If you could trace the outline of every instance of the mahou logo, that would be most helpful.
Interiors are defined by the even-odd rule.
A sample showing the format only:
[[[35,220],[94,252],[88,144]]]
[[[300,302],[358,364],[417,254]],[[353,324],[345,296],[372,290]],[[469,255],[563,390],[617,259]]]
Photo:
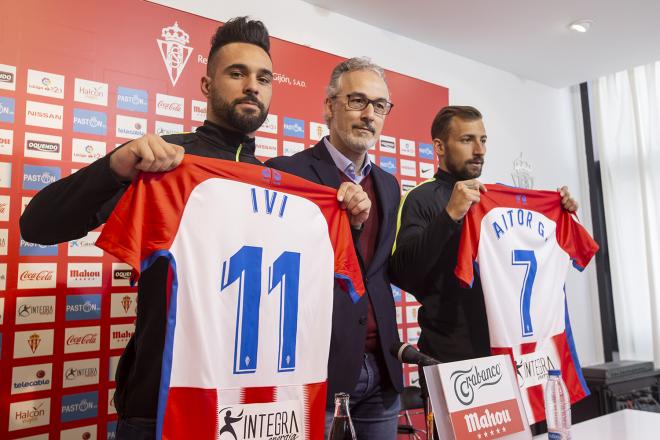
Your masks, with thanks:
[[[135,331],[135,326],[132,324],[121,324],[117,325],[112,325],[110,332],[111,337],[110,342],[110,349],[124,348],[130,339],[133,335]]]
[[[56,288],[56,263],[19,263],[18,276],[18,289]]]
[[[68,265],[67,278],[67,287],[101,287],[102,283],[102,263],[71,263]]]
[[[66,353],[71,353],[93,351],[99,350],[100,346],[100,326],[94,326],[92,327],[86,327],[68,328],[65,330],[64,351]]]
[[[176,84],[181,74],[193,51],[192,47],[186,46],[189,42],[189,35],[182,29],[178,25],[178,21],[172,26],[162,28],[161,39],[157,39],[157,43],[171,81],[173,86]]]

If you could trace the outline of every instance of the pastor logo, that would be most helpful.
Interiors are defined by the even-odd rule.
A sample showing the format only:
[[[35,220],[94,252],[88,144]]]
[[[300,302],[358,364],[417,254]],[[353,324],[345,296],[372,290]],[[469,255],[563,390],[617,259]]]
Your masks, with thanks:
[[[21,238],[20,241],[19,256],[58,256],[58,245],[42,245],[28,242]]]
[[[117,89],[117,108],[138,112],[148,112],[148,94],[146,90],[135,89],[118,86]]]
[[[101,296],[97,294],[91,295],[67,295],[66,300],[66,320],[69,321],[83,320],[100,319],[101,315]]]
[[[286,136],[298,138],[304,138],[304,131],[305,133],[304,125],[305,125],[303,120],[286,117],[284,119],[284,135]]]
[[[24,165],[23,180],[23,189],[32,190],[39,190],[60,179],[61,175],[61,171],[59,167],[44,166],[28,165]]]
[[[73,124],[73,131],[78,132],[97,135],[106,135],[107,131],[107,116],[104,112],[99,112],[82,109],[74,108]]]
[[[173,86],[175,86],[193,51],[192,47],[186,46],[189,42],[189,35],[182,29],[178,25],[178,21],[172,26],[163,28],[161,34],[161,39],[157,39],[157,43],[164,63]]]
[[[396,159],[391,157],[381,156],[380,161],[380,167],[391,174],[396,174],[397,170],[397,168]]]
[[[432,144],[424,143],[420,143],[418,149],[419,153],[419,157],[423,159],[433,160],[434,158],[434,151],[433,146]]]
[[[499,383],[502,378],[500,364],[496,363],[480,371],[476,365],[468,370],[457,370],[452,373],[450,377],[453,383],[453,388],[455,395],[459,402],[466,406],[470,405],[474,401],[475,395],[475,391],[487,386],[491,386]]]
[[[67,422],[89,418],[94,418],[97,416],[98,408],[98,394],[95,390],[94,392],[83,393],[72,395],[66,395],[62,397],[61,418],[61,422]]]
[[[0,122],[4,122],[13,123],[15,115],[15,102],[14,98],[0,97]]]

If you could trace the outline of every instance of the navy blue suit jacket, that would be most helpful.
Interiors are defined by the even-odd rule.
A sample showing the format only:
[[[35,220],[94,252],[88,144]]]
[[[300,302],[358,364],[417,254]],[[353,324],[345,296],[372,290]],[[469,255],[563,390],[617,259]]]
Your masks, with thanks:
[[[367,293],[371,300],[377,323],[379,336],[387,371],[381,373],[389,376],[390,381],[395,389],[400,392],[403,386],[401,365],[396,358],[389,353],[389,348],[400,340],[397,329],[395,307],[388,274],[388,261],[395,237],[397,213],[400,199],[400,191],[398,183],[394,177],[373,164],[371,171],[381,215],[380,230],[375,252],[370,265],[362,271]],[[335,282],[331,338],[328,369],[328,407],[334,407],[333,397],[336,392],[353,392],[357,383],[363,359],[367,325],[368,299],[365,294],[355,305],[346,293]],[[340,173],[322,140],[312,148],[288,157],[277,157],[266,162],[266,166],[296,175],[316,183],[335,188],[339,187],[341,183]]]

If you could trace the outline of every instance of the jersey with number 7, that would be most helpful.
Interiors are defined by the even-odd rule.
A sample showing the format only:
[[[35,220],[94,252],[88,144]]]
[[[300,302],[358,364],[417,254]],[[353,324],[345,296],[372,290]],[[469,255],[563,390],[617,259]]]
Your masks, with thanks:
[[[481,195],[481,201],[471,207],[464,220],[455,275],[463,283],[471,285],[474,277],[473,268],[478,271],[482,284],[488,319],[491,350],[493,354],[508,354],[513,361],[527,414],[531,424],[545,419],[543,392],[549,369],[560,369],[573,403],[590,394],[582,374],[574,344],[566,305],[565,278],[570,263],[581,271],[599,248],[596,243],[572,214],[562,208],[559,192],[527,190],[499,185],[486,185],[488,192]]]

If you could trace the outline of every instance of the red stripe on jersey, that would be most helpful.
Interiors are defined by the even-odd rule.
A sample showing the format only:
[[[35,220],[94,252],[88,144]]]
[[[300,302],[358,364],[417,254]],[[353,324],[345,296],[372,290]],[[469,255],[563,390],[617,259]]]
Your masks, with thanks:
[[[571,403],[574,403],[586,397],[586,393],[579,379],[577,371],[567,340],[565,332],[563,332],[552,337],[552,340],[555,346],[561,360],[561,368],[562,378],[568,390],[571,397]]]
[[[248,388],[243,388],[241,391],[241,403],[245,404],[264,403],[271,403],[276,401],[276,387],[250,387]]]
[[[536,350],[536,342],[530,342],[532,343],[528,343],[520,344],[520,353],[523,355],[527,354],[532,353]]]
[[[172,387],[169,391],[163,426],[162,439],[172,440],[188,438],[201,439],[212,439],[216,437],[218,430],[217,390],[213,389],[207,389]]]
[[[319,439],[323,438],[325,429],[325,416],[326,404],[327,382],[310,384],[305,385],[305,410],[306,416],[307,438],[312,439]]]
[[[526,390],[528,394],[534,421],[541,421],[545,419],[544,396],[543,389],[542,385],[536,385],[530,387]]]

